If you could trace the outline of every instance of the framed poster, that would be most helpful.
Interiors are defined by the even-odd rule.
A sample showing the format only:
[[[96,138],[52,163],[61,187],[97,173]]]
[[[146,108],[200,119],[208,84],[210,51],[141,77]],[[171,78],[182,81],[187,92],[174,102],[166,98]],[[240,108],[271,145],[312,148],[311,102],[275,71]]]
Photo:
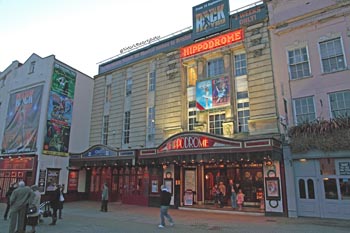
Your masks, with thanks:
[[[151,183],[151,192],[154,193],[158,193],[158,180],[152,180]]]
[[[59,176],[60,170],[58,169],[47,169],[47,176],[46,191],[54,191],[59,183]]]
[[[173,184],[173,180],[171,179],[165,179],[164,182],[164,184],[168,191],[169,192],[172,194],[173,193],[172,190]]]
[[[280,198],[279,179],[278,177],[266,177],[265,179],[266,195],[266,199],[269,200],[280,200],[281,196]]]

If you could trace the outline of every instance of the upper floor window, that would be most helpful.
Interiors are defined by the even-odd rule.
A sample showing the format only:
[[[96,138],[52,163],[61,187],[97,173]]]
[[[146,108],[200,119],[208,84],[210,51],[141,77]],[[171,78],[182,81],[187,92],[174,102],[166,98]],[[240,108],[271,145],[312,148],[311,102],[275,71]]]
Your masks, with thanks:
[[[296,79],[310,76],[310,72],[309,61],[308,55],[306,47],[302,47],[304,48],[299,48],[292,50],[288,51],[288,61],[289,67],[290,79]]]
[[[246,75],[247,73],[247,68],[246,55],[244,52],[243,54],[239,54],[234,56],[235,72],[235,76],[239,76]]]
[[[155,91],[156,83],[156,61],[152,61],[149,66],[148,84],[148,89],[151,93],[151,91]]]
[[[224,73],[224,62],[223,58],[218,58],[216,59],[215,59],[208,61],[207,66],[207,71],[208,77],[212,77],[220,75]]]
[[[348,117],[350,116],[350,91],[348,90],[346,91],[344,91],[332,93],[329,94],[330,107],[331,111],[331,116],[332,118],[343,117],[345,116]]]
[[[128,111],[124,113],[124,119],[123,136],[123,142],[124,144],[128,144],[130,141],[130,111]]]
[[[195,86],[196,84],[197,79],[197,75],[196,72],[195,67],[188,67],[187,70],[187,86]]]
[[[155,70],[149,73],[149,91],[153,91],[155,90],[156,80],[156,74]]]
[[[108,141],[108,135],[109,121],[109,117],[110,116],[106,115],[104,116],[103,117],[103,121],[102,136],[102,144],[107,145]]]
[[[106,87],[105,102],[107,103],[111,102],[112,95],[111,90],[111,84],[108,84]]]
[[[127,79],[126,84],[126,96],[128,96],[132,94],[132,85],[133,83],[131,78],[129,79]]]
[[[189,102],[188,111],[188,130],[190,131],[194,130],[194,126],[195,126],[197,119],[196,121],[197,117],[196,119],[197,114],[196,101],[191,101]]]
[[[303,97],[305,98],[301,98],[295,99],[292,101],[294,102],[295,116],[296,124],[301,124],[314,121],[316,118],[315,108],[314,103],[313,97]]]
[[[324,41],[319,43],[320,49],[320,53],[322,64],[323,72],[326,73],[334,72],[336,71],[345,69],[344,53],[343,52],[341,40],[340,38],[336,38],[330,40]]]
[[[29,73],[33,73],[35,69],[35,65],[36,63],[37,62],[33,61],[30,63],[29,72]]]
[[[149,107],[148,110],[148,129],[147,138],[148,136],[147,140],[150,141],[154,141],[155,133],[155,108],[153,107]]]
[[[217,112],[212,112],[214,113],[210,113],[209,118],[209,132],[212,134],[219,135],[223,135],[223,127],[222,123],[224,122],[225,118],[225,113]]]

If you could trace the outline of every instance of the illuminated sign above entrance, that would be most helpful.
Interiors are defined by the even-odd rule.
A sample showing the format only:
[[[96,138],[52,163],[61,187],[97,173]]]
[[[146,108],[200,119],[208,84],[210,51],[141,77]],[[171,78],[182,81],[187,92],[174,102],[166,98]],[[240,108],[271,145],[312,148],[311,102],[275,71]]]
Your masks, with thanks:
[[[242,41],[244,38],[243,30],[241,29],[235,31],[224,34],[210,39],[200,42],[184,47],[180,49],[180,57],[183,58],[195,55],[196,54],[214,49],[218,48],[237,42]]]
[[[237,148],[242,148],[242,143],[237,141],[219,139],[206,134],[201,134],[197,133],[193,134],[189,134],[181,134],[181,136],[177,136],[169,139],[160,146],[157,151],[159,153],[169,151],[190,150],[205,149],[223,147]]]
[[[192,9],[193,15],[193,39],[198,39],[206,36],[212,34],[228,29],[230,25],[229,18],[229,13],[230,9],[228,0],[211,0],[193,7]]]
[[[187,136],[185,137],[180,137],[173,140],[167,143],[167,145],[166,145],[168,150],[187,149],[206,148],[210,147],[212,143],[208,138],[199,136]]]

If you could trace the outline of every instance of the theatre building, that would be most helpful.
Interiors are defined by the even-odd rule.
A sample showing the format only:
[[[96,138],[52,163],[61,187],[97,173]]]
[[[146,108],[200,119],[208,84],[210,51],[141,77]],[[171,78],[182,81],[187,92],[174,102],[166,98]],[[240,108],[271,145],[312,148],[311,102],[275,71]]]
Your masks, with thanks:
[[[227,188],[224,201],[226,207],[231,206],[230,201],[229,179],[239,184],[245,195],[244,211],[253,211],[281,215],[287,212],[282,149],[279,134],[279,123],[276,105],[268,29],[268,16],[266,4],[260,2],[230,13],[228,0],[210,1],[193,7],[193,28],[179,31],[165,38],[148,43],[144,46],[124,53],[99,65],[99,74],[95,76],[90,138],[91,148],[79,154],[72,155],[69,165],[78,167],[85,174],[81,181],[89,197],[100,197],[102,182],[107,182],[112,193],[116,193],[115,200],[125,203],[135,203],[152,206],[158,205],[161,184],[165,184],[172,193],[172,205],[177,208],[186,206],[194,208],[210,208],[214,206],[214,197],[212,191],[214,184],[222,182]],[[89,150],[93,150],[94,144],[103,147],[104,152],[87,155]],[[123,152],[130,156],[124,157]]]

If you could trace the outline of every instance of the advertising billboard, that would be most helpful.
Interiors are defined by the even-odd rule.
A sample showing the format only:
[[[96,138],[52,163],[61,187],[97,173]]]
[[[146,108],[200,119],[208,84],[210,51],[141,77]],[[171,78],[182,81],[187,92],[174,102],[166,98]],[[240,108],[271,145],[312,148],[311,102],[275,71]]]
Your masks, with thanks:
[[[4,135],[2,145],[2,154],[8,154],[28,152],[34,152],[37,150],[36,146],[41,107],[42,96],[43,86],[37,86],[11,94],[9,99],[8,110],[5,125]]]
[[[70,135],[70,131],[72,122],[73,104],[75,87],[76,77],[76,73],[73,71],[56,63],[54,67],[52,78],[52,83],[49,97],[47,121],[46,124],[46,134],[44,140],[44,144],[43,153],[46,154],[51,155],[68,156],[69,143]]]
[[[207,110],[219,107],[226,106],[230,104],[230,82],[229,77],[221,77],[216,79],[201,81],[202,82],[197,82],[196,87],[196,106],[198,110]]]
[[[223,31],[224,30],[229,29],[230,25],[229,17],[230,13],[229,0],[211,0],[193,7],[192,9],[193,15],[193,39],[195,40],[206,36],[212,34]]]

